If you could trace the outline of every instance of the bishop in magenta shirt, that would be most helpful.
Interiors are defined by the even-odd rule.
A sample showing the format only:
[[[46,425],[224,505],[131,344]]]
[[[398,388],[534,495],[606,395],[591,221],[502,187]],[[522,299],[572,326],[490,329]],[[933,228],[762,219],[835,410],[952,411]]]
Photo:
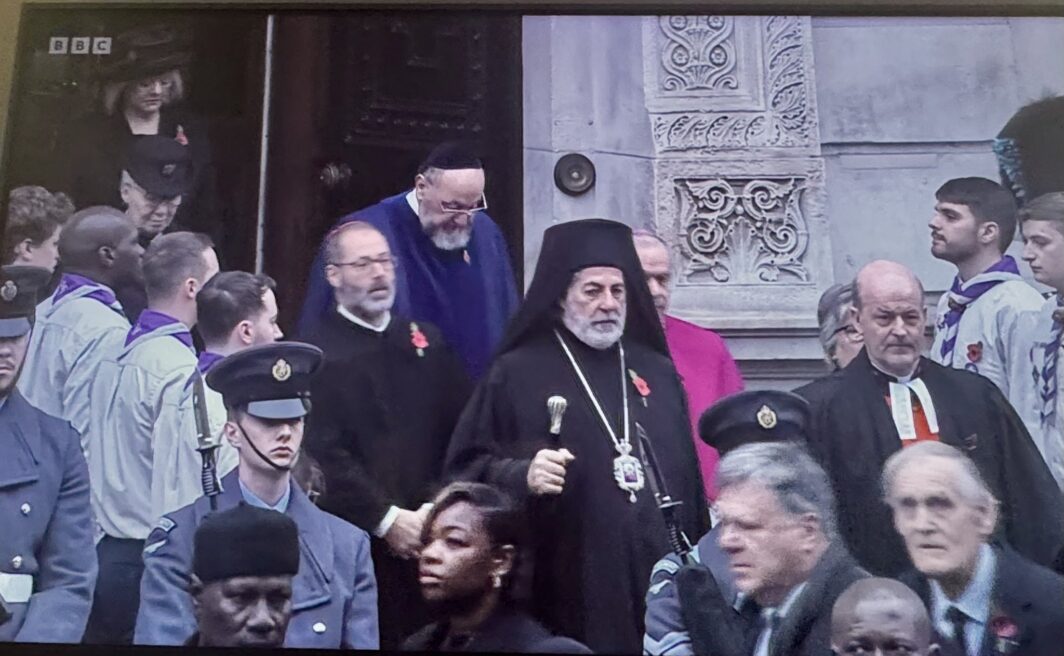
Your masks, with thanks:
[[[716,496],[715,478],[719,456],[716,450],[702,442],[697,436],[698,419],[704,411],[719,399],[743,390],[744,384],[737,366],[721,337],[713,331],[666,314],[664,323],[666,338],[676,369],[680,376],[687,395],[693,434],[707,498],[713,500]]]

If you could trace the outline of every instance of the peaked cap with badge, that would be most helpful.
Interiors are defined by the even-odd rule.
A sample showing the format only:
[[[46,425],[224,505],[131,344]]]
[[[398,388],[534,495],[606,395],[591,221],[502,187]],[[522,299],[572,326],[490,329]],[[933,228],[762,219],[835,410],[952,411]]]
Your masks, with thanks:
[[[225,405],[230,408],[246,406],[246,413],[261,419],[292,419],[306,416],[310,409],[310,382],[322,362],[322,351],[315,346],[298,342],[279,342],[249,348],[225,357],[208,372],[206,379],[208,385],[222,395]]]
[[[39,267],[20,265],[6,265],[0,271],[0,338],[12,338],[19,337],[29,332],[33,325],[39,292],[47,286],[53,274],[46,269]]]
[[[189,189],[192,179],[192,156],[188,147],[171,138],[159,135],[146,135],[135,138],[123,154],[122,167],[137,184],[149,193],[164,198],[171,198],[185,194]]]
[[[698,425],[699,437],[708,445],[718,450],[722,456],[727,452],[746,444],[761,442],[807,441],[811,412],[807,400],[793,393],[771,390],[749,390],[725,397],[714,404],[702,414]]]

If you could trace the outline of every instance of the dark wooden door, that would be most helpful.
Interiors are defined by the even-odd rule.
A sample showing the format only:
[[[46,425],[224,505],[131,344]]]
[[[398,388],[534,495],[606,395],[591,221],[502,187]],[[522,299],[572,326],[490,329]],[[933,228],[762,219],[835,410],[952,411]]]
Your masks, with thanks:
[[[277,16],[275,34],[275,61],[266,234],[266,270],[280,280],[282,321],[291,327],[301,305],[308,269],[327,230],[340,216],[412,187],[418,163],[440,141],[466,139],[477,146],[486,168],[489,211],[506,236],[516,270],[520,271],[522,247],[522,196],[521,33],[519,16],[426,11],[422,12],[354,12]]]

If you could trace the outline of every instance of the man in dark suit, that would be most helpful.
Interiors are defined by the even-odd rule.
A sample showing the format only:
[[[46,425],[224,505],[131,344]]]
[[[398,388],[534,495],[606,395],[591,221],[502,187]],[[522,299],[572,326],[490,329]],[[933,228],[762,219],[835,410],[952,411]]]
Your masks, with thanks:
[[[720,492],[716,503],[721,516],[718,543],[728,557],[739,599],[733,604],[725,601],[708,569],[696,565],[682,568],[676,577],[685,622],[691,642],[674,652],[704,656],[820,656],[830,651],[831,610],[836,599],[852,582],[868,576],[853,560],[838,537],[834,512],[835,503],[827,476],[801,445],[790,443],[764,443],[741,446],[723,457],[717,477]],[[759,411],[763,423],[771,424],[778,419],[768,406]]]
[[[926,602],[944,654],[963,656],[987,656],[999,654],[1022,654],[1026,656],[1059,656],[1064,645],[1064,578],[1008,549],[990,545],[998,515],[998,503],[983,480],[976,465],[958,450],[943,443],[927,442],[911,446],[888,459],[883,472],[883,487],[896,527],[917,570],[902,577]]]

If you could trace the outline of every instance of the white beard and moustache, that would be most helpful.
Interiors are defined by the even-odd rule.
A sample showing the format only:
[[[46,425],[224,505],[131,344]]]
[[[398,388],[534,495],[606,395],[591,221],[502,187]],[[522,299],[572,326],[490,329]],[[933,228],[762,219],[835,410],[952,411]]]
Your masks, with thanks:
[[[619,341],[624,332],[627,311],[623,308],[613,314],[616,321],[610,328],[604,330],[594,325],[593,320],[565,310],[562,313],[562,321],[564,326],[576,337],[582,342],[593,349],[602,350],[609,348]]]
[[[371,315],[375,315],[390,311],[394,303],[395,295],[395,287],[392,286],[387,297],[379,300],[370,297],[370,290],[367,290],[358,297],[353,299],[348,299],[343,303],[346,309],[356,315],[363,313]]]
[[[447,231],[440,228],[436,228],[427,233],[430,239],[437,248],[447,251],[452,251],[466,248],[471,238],[472,228],[472,224],[468,228],[460,230],[451,231]]]

